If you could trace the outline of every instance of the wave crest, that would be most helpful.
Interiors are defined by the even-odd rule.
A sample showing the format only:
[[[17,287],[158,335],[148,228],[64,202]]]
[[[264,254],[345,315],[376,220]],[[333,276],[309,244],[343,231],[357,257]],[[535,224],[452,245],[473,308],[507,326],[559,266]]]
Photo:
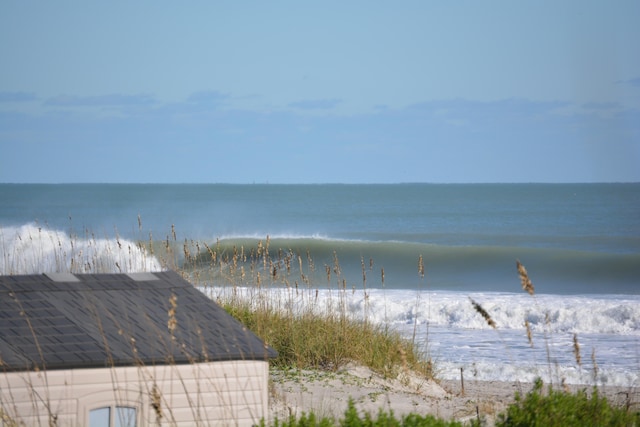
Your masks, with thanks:
[[[162,267],[158,259],[148,253],[143,246],[127,239],[115,238],[83,238],[67,234],[58,230],[50,230],[31,223],[16,227],[0,227],[0,275],[40,274],[46,272],[99,273],[120,273],[161,271]]]

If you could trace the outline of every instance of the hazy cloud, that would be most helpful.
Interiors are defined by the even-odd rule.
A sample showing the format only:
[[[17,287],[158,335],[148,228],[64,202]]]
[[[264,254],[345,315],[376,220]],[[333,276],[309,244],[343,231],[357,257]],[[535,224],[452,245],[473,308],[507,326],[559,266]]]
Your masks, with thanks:
[[[0,103],[7,102],[7,103],[12,102],[24,102],[33,101],[37,99],[34,93],[26,92],[16,92],[18,91],[10,92],[0,92]]]
[[[44,104],[51,106],[79,107],[90,106],[135,106],[156,104],[156,100],[153,96],[144,94],[134,95],[112,94],[107,95],[85,96],[61,95],[48,99]]]
[[[222,103],[230,97],[226,94],[222,93],[218,91],[200,91],[192,93],[187,99],[187,102],[201,104],[213,105],[217,105]]]
[[[615,83],[620,84],[627,85],[640,88],[640,77],[639,77],[631,79],[618,81]]]
[[[490,118],[501,119],[513,119],[517,117],[529,117],[531,118],[542,115],[553,114],[570,104],[566,102],[550,101],[544,102],[515,98],[492,101],[479,101],[459,99],[422,102],[408,106],[405,111],[415,114],[427,113],[437,117],[458,117],[463,116],[475,120],[480,120]]]
[[[339,99],[314,99],[312,100],[303,100],[295,102],[289,104],[289,108],[290,107],[306,110],[315,110],[330,109],[334,108],[343,101]]]
[[[590,102],[582,104],[582,107],[588,109],[601,110],[614,109],[619,108],[622,106],[618,103],[614,102]]]

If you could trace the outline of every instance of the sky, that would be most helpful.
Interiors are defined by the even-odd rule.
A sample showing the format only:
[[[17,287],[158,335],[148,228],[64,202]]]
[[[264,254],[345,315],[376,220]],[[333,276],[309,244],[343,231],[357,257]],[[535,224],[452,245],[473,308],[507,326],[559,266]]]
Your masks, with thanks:
[[[640,175],[640,2],[636,1],[337,1],[309,2],[145,1],[131,2],[11,1],[0,2],[0,183],[308,183],[639,182]]]

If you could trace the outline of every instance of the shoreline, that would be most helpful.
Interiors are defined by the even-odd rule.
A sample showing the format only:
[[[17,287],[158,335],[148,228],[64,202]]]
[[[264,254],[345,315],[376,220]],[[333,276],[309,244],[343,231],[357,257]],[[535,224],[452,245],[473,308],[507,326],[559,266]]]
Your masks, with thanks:
[[[446,420],[455,420],[463,422],[479,418],[487,425],[491,426],[495,424],[496,417],[515,401],[516,392],[525,395],[533,388],[533,384],[516,382],[465,380],[463,392],[460,381],[448,380],[428,380],[410,372],[403,372],[395,379],[385,378],[365,367],[351,364],[335,372],[316,370],[270,370],[269,413],[270,421],[287,419],[292,415],[298,417],[304,413],[314,412],[316,416],[341,419],[350,399],[354,401],[356,409],[361,413],[368,412],[375,416],[380,410],[391,411],[398,417],[411,413],[428,414]],[[597,390],[613,404],[620,406],[640,407],[640,389],[631,387],[603,386]],[[584,385],[569,385],[568,390],[573,393],[582,390],[591,391],[592,387]]]

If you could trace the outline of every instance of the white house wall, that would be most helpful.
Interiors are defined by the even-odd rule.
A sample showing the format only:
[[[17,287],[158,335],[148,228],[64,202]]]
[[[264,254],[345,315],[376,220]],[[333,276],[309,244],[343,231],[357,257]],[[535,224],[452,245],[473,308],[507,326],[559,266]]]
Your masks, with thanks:
[[[110,405],[119,406],[133,406],[138,408],[138,426],[157,426],[159,416],[161,426],[250,426],[267,417],[268,403],[268,361],[225,361],[183,365],[174,365],[61,370],[33,372],[12,372],[0,374],[0,404],[6,421],[12,420],[30,426],[48,426],[53,419],[58,426],[80,427],[88,425],[88,413],[92,409]]]

